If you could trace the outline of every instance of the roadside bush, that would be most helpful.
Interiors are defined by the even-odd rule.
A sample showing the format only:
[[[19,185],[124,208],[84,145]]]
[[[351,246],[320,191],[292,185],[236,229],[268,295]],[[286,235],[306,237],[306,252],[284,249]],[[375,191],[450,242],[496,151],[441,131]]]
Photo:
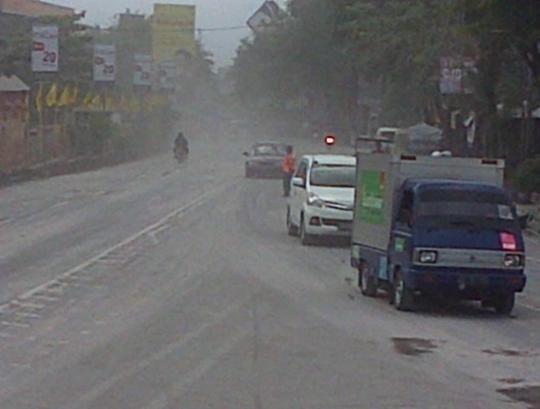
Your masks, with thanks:
[[[520,192],[528,195],[535,192],[540,192],[540,155],[535,157],[527,160],[522,163],[518,167],[514,176],[514,182],[515,186]]]

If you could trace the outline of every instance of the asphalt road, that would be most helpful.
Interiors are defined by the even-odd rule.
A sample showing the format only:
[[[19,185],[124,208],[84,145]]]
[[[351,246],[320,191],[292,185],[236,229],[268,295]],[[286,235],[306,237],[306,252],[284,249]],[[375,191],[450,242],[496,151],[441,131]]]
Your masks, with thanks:
[[[13,186],[0,191],[0,409],[96,409],[307,408],[537,408],[540,401],[540,243],[529,238],[529,287],[519,299],[514,318],[501,318],[475,305],[423,304],[417,313],[397,313],[383,298],[365,299],[344,282],[349,271],[347,247],[332,243],[305,248],[285,233],[280,180],[244,180],[242,152],[249,140],[202,137],[192,142],[193,152],[187,164],[177,166],[168,155],[103,170]]]

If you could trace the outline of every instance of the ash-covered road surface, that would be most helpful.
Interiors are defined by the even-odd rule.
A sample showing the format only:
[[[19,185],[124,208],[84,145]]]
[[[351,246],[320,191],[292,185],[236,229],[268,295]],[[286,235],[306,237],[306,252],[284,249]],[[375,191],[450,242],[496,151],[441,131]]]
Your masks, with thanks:
[[[473,304],[422,306],[417,313],[399,313],[382,298],[366,299],[345,284],[349,255],[345,245],[302,247],[296,239],[287,236],[284,225],[285,204],[278,180],[244,180],[242,153],[250,139],[202,136],[192,140],[192,154],[187,164],[177,166],[169,155],[89,173],[61,177],[9,187],[0,193],[0,409],[133,409],[270,408],[275,409],[388,408],[538,408],[540,396],[540,243],[529,239],[529,286],[519,299],[514,318],[502,318]],[[312,142],[299,143],[304,151],[321,150]]]

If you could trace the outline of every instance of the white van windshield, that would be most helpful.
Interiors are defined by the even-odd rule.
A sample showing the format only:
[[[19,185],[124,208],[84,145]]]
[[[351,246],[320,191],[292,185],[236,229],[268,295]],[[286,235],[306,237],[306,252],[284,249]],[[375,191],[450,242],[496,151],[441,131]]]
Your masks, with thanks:
[[[355,185],[356,168],[353,166],[318,166],[313,168],[312,167],[310,181],[312,186],[331,187],[353,188]]]

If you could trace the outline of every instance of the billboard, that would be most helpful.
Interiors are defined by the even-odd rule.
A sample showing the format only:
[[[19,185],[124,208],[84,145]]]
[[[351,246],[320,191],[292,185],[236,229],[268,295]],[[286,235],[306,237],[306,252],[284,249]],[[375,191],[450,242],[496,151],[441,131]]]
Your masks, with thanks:
[[[152,86],[152,80],[151,76],[152,70],[152,59],[151,55],[143,54],[134,54],[134,63],[133,84],[137,86]]]
[[[58,36],[58,26],[54,25],[33,25],[33,47],[31,55],[33,72],[57,72],[58,70],[59,53]]]
[[[160,88],[164,90],[175,90],[178,76],[178,68],[177,64],[173,61],[165,61],[159,64],[159,73],[158,77],[159,83]]]
[[[473,91],[471,83],[471,77],[477,72],[476,63],[476,59],[465,57],[458,58],[454,57],[440,57],[440,74],[439,87],[441,94],[471,94]]]
[[[165,61],[174,61],[180,56],[190,56],[194,55],[196,51],[195,30],[196,7],[192,5],[155,4],[152,20],[152,34],[153,58],[155,63],[159,64]]]
[[[94,48],[94,81],[101,82],[114,82],[116,74],[116,49],[114,45],[100,45],[96,44]]]
[[[248,19],[247,24],[253,31],[257,33],[265,31],[279,16],[280,9],[276,2],[271,0],[266,0],[263,4],[252,16]]]

